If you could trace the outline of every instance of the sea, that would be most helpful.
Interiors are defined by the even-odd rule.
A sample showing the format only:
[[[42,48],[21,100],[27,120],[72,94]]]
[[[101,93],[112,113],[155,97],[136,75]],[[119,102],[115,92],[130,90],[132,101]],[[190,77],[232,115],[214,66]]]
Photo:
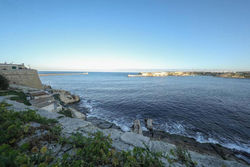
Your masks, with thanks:
[[[113,123],[121,127],[122,131],[129,131],[135,119],[140,119],[144,130],[146,130],[144,123],[145,118],[153,118],[154,128],[165,131],[171,134],[177,134],[192,138],[201,143],[216,143],[228,148],[239,150],[250,153],[250,79],[243,79],[223,78],[207,76],[190,76],[182,77],[178,76],[160,77],[128,77],[128,74],[137,74],[130,72],[89,72],[88,75],[65,75],[43,76],[40,77],[43,84],[47,84],[52,86],[52,88],[67,90],[81,97],[80,107],[82,112],[86,113],[90,117],[96,117]],[[39,73],[66,73],[62,72],[40,71]]]

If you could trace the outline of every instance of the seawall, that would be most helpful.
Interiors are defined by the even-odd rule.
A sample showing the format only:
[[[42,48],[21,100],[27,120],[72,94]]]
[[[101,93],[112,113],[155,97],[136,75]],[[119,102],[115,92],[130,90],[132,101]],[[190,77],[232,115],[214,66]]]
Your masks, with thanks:
[[[0,74],[4,76],[9,80],[10,84],[14,84],[26,86],[39,89],[42,89],[42,84],[38,75],[37,70],[31,69],[24,69],[20,70],[0,70]]]

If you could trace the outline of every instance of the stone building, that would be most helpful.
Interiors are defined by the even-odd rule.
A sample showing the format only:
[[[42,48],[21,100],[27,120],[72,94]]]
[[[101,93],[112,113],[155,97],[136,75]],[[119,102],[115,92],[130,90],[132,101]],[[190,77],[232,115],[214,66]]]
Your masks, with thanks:
[[[14,64],[0,63],[0,70],[15,70],[28,69],[23,65],[25,64]]]
[[[13,84],[25,86],[38,89],[42,89],[42,84],[38,75],[37,70],[31,69],[26,68],[24,64],[14,64],[0,63],[0,75],[2,75],[6,77],[9,80],[10,84]]]

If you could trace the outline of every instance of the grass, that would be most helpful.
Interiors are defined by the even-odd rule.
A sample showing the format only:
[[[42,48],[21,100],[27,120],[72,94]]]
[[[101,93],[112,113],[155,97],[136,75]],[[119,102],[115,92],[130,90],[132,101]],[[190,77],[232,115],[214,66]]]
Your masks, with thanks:
[[[0,92],[0,96],[15,95],[15,97],[11,97],[10,100],[14,100],[18,102],[23,103],[26,105],[30,106],[31,105],[27,99],[25,93],[13,90],[5,90],[7,91],[2,91]]]
[[[66,116],[67,117],[73,118],[71,110],[67,109],[62,109],[64,110],[57,112],[60,114],[62,114]]]
[[[179,162],[187,167],[194,167],[198,164],[196,162],[192,160],[191,156],[187,149],[185,149],[179,146],[177,146],[176,149],[171,151],[171,154],[176,157],[175,161],[178,162]]]
[[[8,109],[9,104],[2,102],[0,105],[0,123],[1,121],[0,128],[0,166],[3,167],[12,166],[10,167],[23,166],[28,166],[45,165],[51,163],[53,158],[45,146],[38,145],[40,141],[45,140],[48,142],[55,141],[59,140],[60,133],[60,129],[56,125],[57,121],[53,119],[49,119],[42,117],[35,112],[37,111],[32,110],[17,112]],[[41,138],[34,139],[29,142],[23,143],[20,147],[18,144],[21,140],[35,133],[38,129],[45,131],[46,130],[49,132],[45,135],[39,137]],[[30,126],[30,122],[35,122],[40,124],[42,126],[35,128]]]

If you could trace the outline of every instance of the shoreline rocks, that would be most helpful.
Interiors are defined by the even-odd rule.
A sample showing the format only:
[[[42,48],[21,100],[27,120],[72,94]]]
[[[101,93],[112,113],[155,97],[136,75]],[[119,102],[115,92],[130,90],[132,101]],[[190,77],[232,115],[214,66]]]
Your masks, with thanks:
[[[145,118],[145,122],[146,128],[150,131],[154,130],[153,129],[153,120],[148,118],[146,120]]]
[[[132,131],[135,133],[142,135],[142,131],[141,127],[140,120],[135,120],[132,127]]]
[[[94,117],[87,117],[87,118],[86,120],[90,122],[94,125],[101,129],[114,129],[121,130],[121,128],[113,123],[107,121]]]
[[[220,158],[225,159],[235,160],[243,163],[247,163],[250,164],[248,161],[250,154],[248,153],[230,149],[222,146],[218,144],[208,143],[200,143],[195,140],[195,139],[179,135],[174,134],[170,134],[164,131],[158,130],[154,130],[154,136],[151,135],[150,131],[143,131],[143,135],[149,137],[154,140],[163,141],[178,146],[182,146],[192,151],[203,154],[220,157]]]
[[[70,110],[73,117],[73,118],[77,118],[81,119],[86,120],[86,115],[82,113],[79,111],[78,111],[75,109],[71,107],[69,107],[69,111]]]
[[[55,95],[59,95],[58,97],[61,102],[66,105],[69,104],[71,104],[76,103],[80,101],[80,97],[78,95],[74,95],[67,91],[63,90],[61,90],[51,89],[51,90],[54,96]]]
[[[146,127],[149,131],[150,132],[152,137],[154,136],[153,127],[153,120],[148,118],[144,120],[145,122]]]

